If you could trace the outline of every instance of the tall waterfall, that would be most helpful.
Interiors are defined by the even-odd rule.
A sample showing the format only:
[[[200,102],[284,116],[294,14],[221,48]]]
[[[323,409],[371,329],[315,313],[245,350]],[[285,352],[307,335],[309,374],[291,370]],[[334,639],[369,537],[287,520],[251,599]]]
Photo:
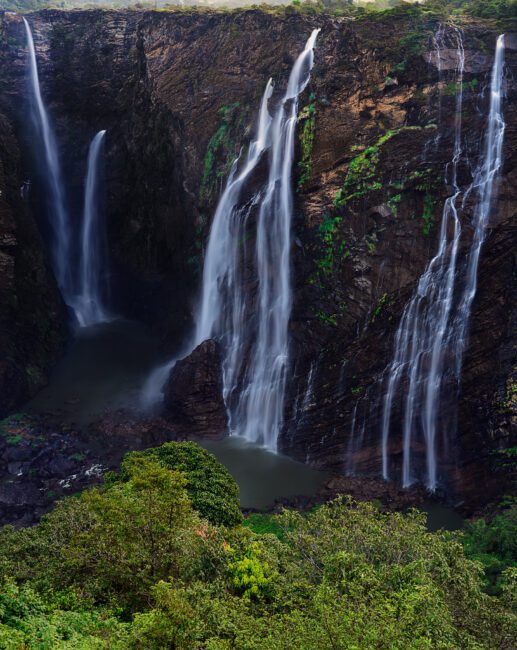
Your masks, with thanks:
[[[292,67],[286,90],[271,118],[268,105],[273,93],[273,82],[268,80],[261,102],[256,133],[243,162],[240,155],[234,163],[214,216],[205,257],[201,295],[196,318],[196,330],[188,352],[208,338],[218,338],[222,347],[223,395],[229,417],[230,432],[275,450],[281,428],[289,351],[288,328],[292,299],[290,268],[291,228],[293,207],[292,186],[292,171],[299,96],[308,84],[314,61],[314,47],[319,30],[315,29]],[[155,370],[144,387],[143,398],[145,404],[152,404],[163,385],[174,361]],[[268,177],[256,190],[258,165],[264,158],[268,151]],[[255,250],[249,251],[246,242],[256,221]]]
[[[242,169],[238,172],[239,160],[235,163],[215,214],[205,258],[202,293],[197,321],[196,344],[209,337],[217,337],[223,345],[223,394],[228,411],[231,432],[275,450],[282,423],[288,356],[288,327],[292,298],[290,271],[291,226],[293,205],[291,177],[294,153],[294,140],[298,109],[298,97],[308,84],[314,60],[313,50],[319,30],[314,30],[294,65],[284,94],[272,119],[268,112],[268,103],[272,94],[272,81],[268,82],[261,103],[256,138],[252,143]],[[265,149],[269,149],[269,171],[266,183],[242,204],[238,202],[253,179],[253,173]],[[249,260],[243,243],[250,219],[257,211],[255,252],[254,260]],[[256,273],[257,295],[253,300],[246,294],[246,264],[252,264]]]
[[[298,96],[307,85],[314,60],[313,49],[319,30],[314,30],[303,51],[294,64],[285,94],[276,112],[271,128],[272,147],[268,182],[258,215],[256,249],[259,286],[258,307],[258,331],[248,372],[248,381],[241,393],[234,417],[237,433],[252,441],[257,442],[275,450],[283,421],[283,411],[289,348],[288,335],[288,325],[292,303],[292,294],[290,272],[291,227],[293,204],[291,175],[294,153],[294,140],[298,109]]]
[[[477,273],[481,250],[485,237],[491,211],[492,201],[497,180],[502,164],[502,154],[505,126],[501,105],[502,99],[504,71],[504,52],[505,46],[504,35],[500,35],[497,40],[495,57],[491,76],[489,117],[485,139],[483,156],[475,172],[472,188],[477,194],[477,202],[473,220],[474,232],[466,273],[465,288],[459,308],[456,326],[453,338],[456,345],[457,357],[457,374],[461,371],[462,356],[466,346],[471,309],[477,288]]]
[[[61,290],[64,300],[70,305],[73,294],[73,281],[70,266],[70,226],[66,212],[62,178],[55,138],[42,97],[41,92],[33,36],[27,20],[23,18],[26,32],[29,54],[29,75],[33,104],[33,118],[43,146],[44,157],[39,168],[46,170],[45,177],[49,199],[49,206],[50,226],[52,237],[52,260],[57,282]]]
[[[108,320],[109,316],[104,306],[103,287],[103,278],[105,259],[105,245],[102,225],[100,221],[100,199],[99,194],[101,157],[106,130],[101,130],[95,136],[90,145],[88,155],[82,227],[80,245],[80,261],[78,285],[72,303],[80,326],[84,327]]]
[[[478,263],[489,213],[495,178],[500,167],[504,124],[501,114],[501,89],[503,70],[504,38],[499,36],[491,80],[491,98],[483,160],[475,173],[472,185],[464,191],[458,185],[458,165],[463,155],[461,127],[463,97],[464,51],[461,31],[455,30],[458,58],[456,76],[458,87],[456,103],[453,157],[446,169],[445,183],[452,188],[452,195],[445,201],[440,228],[438,250],[421,277],[415,292],[404,310],[395,338],[393,359],[388,369],[388,377],[383,406],[382,427],[382,474],[385,479],[390,479],[389,452],[389,439],[394,401],[399,391],[402,409],[402,435],[403,449],[402,484],[407,487],[416,479],[412,459],[413,441],[420,435],[425,443],[426,458],[425,483],[432,492],[437,488],[437,433],[447,437],[442,410],[444,377],[452,372],[458,382],[461,366],[461,353],[465,343],[471,306],[475,294]],[[467,265],[463,298],[457,299],[455,286],[458,272],[458,255],[461,233],[460,214],[466,198],[474,189],[478,192],[478,200],[474,215],[474,234]],[[404,380],[404,391],[398,390]],[[442,431],[438,431],[440,419]]]

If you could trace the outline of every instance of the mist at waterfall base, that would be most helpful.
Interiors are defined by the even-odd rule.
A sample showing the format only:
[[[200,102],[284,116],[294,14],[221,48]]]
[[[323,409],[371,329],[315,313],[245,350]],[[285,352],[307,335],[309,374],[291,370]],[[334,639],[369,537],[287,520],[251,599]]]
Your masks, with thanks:
[[[446,168],[444,183],[452,189],[452,195],[445,201],[440,229],[438,250],[421,277],[415,292],[404,310],[395,338],[393,358],[388,370],[383,406],[381,441],[383,479],[393,479],[390,465],[389,444],[393,406],[397,397],[402,403],[402,485],[407,488],[417,480],[423,480],[430,491],[435,491],[439,481],[438,445],[447,453],[456,423],[446,418],[455,407],[461,379],[462,361],[467,342],[471,310],[476,291],[478,265],[490,215],[494,189],[502,162],[502,149],[505,126],[501,106],[504,65],[504,35],[498,37],[491,76],[489,113],[479,163],[473,174],[472,184],[465,188],[459,187],[458,167],[466,155],[463,146],[462,120],[465,55],[461,30],[454,28],[452,33],[458,58],[455,79],[457,85],[453,156]],[[472,193],[476,198],[472,221],[473,235],[464,267],[458,258],[462,234],[462,217],[466,202]],[[425,443],[425,468],[416,468],[413,459],[413,444],[418,437]],[[435,41],[439,58],[444,32],[440,31]],[[452,374],[454,387],[449,386]]]
[[[215,338],[222,344],[222,365],[223,395],[228,414],[230,433],[274,451],[283,423],[284,398],[289,362],[288,326],[292,302],[291,272],[292,172],[299,96],[307,86],[314,62],[314,49],[319,30],[315,28],[294,64],[284,92],[271,118],[269,106],[273,93],[272,79],[267,83],[261,102],[255,139],[250,144],[246,158],[241,164],[239,157],[234,163],[213,219],[204,264],[201,297],[196,317],[196,329],[188,353],[206,339]],[[150,405],[158,399],[165,380],[174,361],[155,370],[144,388],[144,401]],[[255,169],[268,152],[268,174],[266,179],[245,203],[241,201],[246,189],[254,187]],[[245,264],[252,265],[258,296],[253,299],[246,287]],[[255,248],[251,252],[241,245],[251,222],[255,224]]]
[[[163,356],[155,336],[142,324],[121,319],[117,319],[78,330],[66,353],[53,372],[48,383],[26,407],[27,412],[47,418],[59,425],[63,423],[85,431],[89,425],[107,412],[122,408],[132,408],[138,399],[144,379]]]
[[[33,35],[28,21],[23,17],[29,56],[29,81],[32,121],[40,142],[39,150],[35,152],[39,169],[44,171],[43,175],[48,213],[48,223],[51,259],[55,277],[65,303],[71,308],[80,327],[85,327],[109,320],[110,316],[104,304],[105,295],[107,246],[104,233],[105,229],[101,217],[101,178],[102,150],[106,132],[102,130],[95,135],[89,149],[85,182],[85,194],[81,228],[75,232],[67,209],[64,180],[61,168],[56,138],[42,97]]]

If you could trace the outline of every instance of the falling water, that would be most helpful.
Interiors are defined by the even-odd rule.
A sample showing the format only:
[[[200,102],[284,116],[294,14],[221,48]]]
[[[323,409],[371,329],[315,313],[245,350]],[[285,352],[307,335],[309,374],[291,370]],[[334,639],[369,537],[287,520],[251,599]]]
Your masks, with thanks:
[[[474,232],[467,268],[464,293],[458,311],[457,326],[453,338],[456,344],[457,357],[457,376],[460,374],[463,353],[466,346],[471,309],[477,288],[477,273],[481,249],[484,241],[489,220],[495,184],[502,165],[502,154],[505,126],[501,105],[504,64],[504,52],[505,46],[504,35],[500,35],[497,40],[495,57],[491,75],[489,116],[484,146],[484,154],[474,174],[473,189],[477,194],[477,202],[473,220]]]
[[[33,103],[33,118],[42,141],[44,152],[44,159],[39,167],[46,170],[46,179],[49,197],[50,221],[50,226],[52,233],[52,258],[55,275],[65,301],[70,304],[73,293],[73,284],[69,265],[70,257],[70,238],[69,225],[65,208],[65,203],[61,173],[55,137],[51,127],[41,93],[34,43],[30,26],[25,18],[23,18],[26,32],[29,54],[29,74]]]
[[[80,246],[80,262],[78,288],[72,302],[80,327],[84,327],[108,320],[109,316],[103,304],[103,280],[105,260],[103,229],[99,219],[100,215],[100,196],[99,198],[101,157],[106,130],[100,130],[91,142],[88,155],[82,228]]]
[[[260,191],[243,206],[238,205],[241,195],[269,143],[269,132],[271,121],[268,111],[268,102],[274,89],[271,78],[267,84],[261,101],[256,138],[251,144],[242,170],[238,171],[238,159],[234,163],[225,189],[215,212],[205,258],[203,273],[202,291],[193,347],[213,336],[220,338],[225,349],[225,356],[223,362],[223,397],[227,405],[231,393],[238,380],[245,354],[246,308],[242,287],[243,261],[241,257],[241,246],[244,238],[247,219],[261,197]],[[230,428],[232,423],[230,411]]]
[[[314,59],[313,50],[319,30],[314,30],[294,65],[285,92],[273,117],[269,114],[268,105],[273,93],[272,80],[268,82],[261,101],[256,134],[243,163],[240,156],[234,163],[214,216],[205,257],[202,287],[194,337],[185,355],[207,338],[215,338],[220,341],[223,353],[222,371],[224,400],[228,411],[230,432],[273,449],[282,425],[283,407],[288,357],[288,325],[291,309],[290,256],[292,211],[293,205],[291,182],[299,94],[304,90],[309,81]],[[174,361],[155,370],[144,388],[144,404],[155,403]],[[262,187],[255,191],[256,169],[269,149],[269,176]],[[253,260],[246,249],[247,232],[256,214],[256,240]],[[250,279],[246,275],[252,266],[257,289],[257,297],[249,289]]]
[[[258,442],[271,449],[276,449],[278,439],[283,420],[284,397],[288,364],[288,323],[291,311],[292,296],[290,270],[291,227],[293,203],[291,178],[294,153],[294,140],[298,109],[298,96],[305,88],[309,81],[314,59],[313,49],[319,30],[314,30],[292,69],[286,92],[278,108],[271,127],[272,147],[268,183],[258,216],[256,248],[259,288],[258,311],[258,332],[249,370],[249,383],[241,393],[237,413],[238,433],[251,441]]]
[[[454,149],[451,163],[447,166],[445,183],[453,188],[453,194],[445,201],[439,237],[438,251],[421,277],[416,291],[404,311],[396,334],[393,359],[388,369],[388,381],[384,398],[382,422],[382,473],[385,480],[390,478],[388,445],[393,404],[400,384],[404,378],[407,383],[402,413],[403,453],[402,482],[407,488],[415,479],[412,470],[412,442],[417,432],[422,434],[426,450],[426,486],[433,492],[437,486],[437,452],[436,448],[437,426],[440,410],[446,357],[458,357],[458,340],[464,342],[471,303],[475,293],[478,261],[489,211],[494,179],[500,167],[504,123],[500,111],[500,101],[503,60],[503,38],[499,38],[492,77],[492,93],[484,159],[475,176],[473,184],[464,194],[469,194],[474,186],[478,189],[479,200],[475,213],[475,231],[468,263],[465,293],[458,307],[454,307],[454,294],[461,226],[459,215],[461,190],[458,183],[458,165],[462,157],[461,120],[463,93],[464,53],[461,32],[456,29],[458,59],[457,70],[458,91],[456,101]]]

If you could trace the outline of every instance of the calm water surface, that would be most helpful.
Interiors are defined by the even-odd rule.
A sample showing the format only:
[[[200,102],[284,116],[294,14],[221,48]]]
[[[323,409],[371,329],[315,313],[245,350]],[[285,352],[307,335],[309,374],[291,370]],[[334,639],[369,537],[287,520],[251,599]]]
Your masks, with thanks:
[[[84,428],[108,410],[134,406],[137,402],[141,386],[150,372],[161,360],[156,338],[141,324],[120,319],[109,322],[78,330],[77,336],[71,343],[65,355],[52,374],[49,384],[27,405],[26,410],[33,414],[56,413],[62,422]]]

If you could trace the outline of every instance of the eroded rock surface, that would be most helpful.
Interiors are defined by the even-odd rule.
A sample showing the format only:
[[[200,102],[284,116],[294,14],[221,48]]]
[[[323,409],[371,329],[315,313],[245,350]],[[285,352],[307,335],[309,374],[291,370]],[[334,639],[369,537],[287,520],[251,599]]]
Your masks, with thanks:
[[[222,393],[221,357],[219,345],[215,340],[207,340],[198,345],[189,356],[176,362],[172,369],[164,390],[164,403],[167,419],[182,426],[190,435],[202,437],[222,437],[227,429],[227,415]]]

